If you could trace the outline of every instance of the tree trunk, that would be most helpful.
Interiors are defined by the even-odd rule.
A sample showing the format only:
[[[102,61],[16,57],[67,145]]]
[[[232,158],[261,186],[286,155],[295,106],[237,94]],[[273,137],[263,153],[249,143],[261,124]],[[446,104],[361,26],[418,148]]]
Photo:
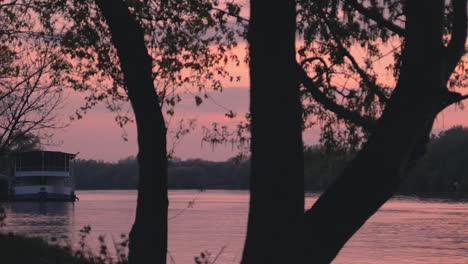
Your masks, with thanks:
[[[135,115],[138,137],[138,155],[139,173],[138,196],[135,222],[130,233],[129,256],[130,263],[166,263],[167,241],[167,215],[168,211],[167,180],[166,130],[163,116],[159,104],[152,77],[152,62],[145,45],[143,32],[141,27],[129,11],[125,3],[121,0],[94,0],[105,18],[110,30],[113,44],[117,50],[127,92]]]
[[[392,96],[379,122],[377,129],[355,158],[348,166],[337,181],[326,191],[306,214],[306,255],[309,263],[320,264],[330,263],[349,239],[395,192],[410,163],[421,156],[423,152],[419,151],[426,142],[437,114],[444,106],[443,99],[448,92],[445,86],[442,36],[443,1],[413,1],[406,1],[406,35],[399,80]]]
[[[303,145],[301,136],[302,113],[298,81],[295,70],[295,1],[262,1],[252,0],[250,6],[251,13],[248,36],[250,61],[250,78],[251,146],[250,208],[247,235],[242,262],[243,264],[282,263],[298,263],[303,221],[304,207]]]

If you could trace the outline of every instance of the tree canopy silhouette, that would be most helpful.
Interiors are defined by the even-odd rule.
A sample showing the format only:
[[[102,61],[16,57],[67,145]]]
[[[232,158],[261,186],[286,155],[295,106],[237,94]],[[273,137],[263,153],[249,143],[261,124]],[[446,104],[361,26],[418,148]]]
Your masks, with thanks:
[[[465,51],[467,20],[466,0],[453,0],[447,8],[444,1],[371,1],[368,6],[357,1],[306,1],[296,10],[295,1],[281,1],[273,3],[251,0],[250,5],[251,11],[248,37],[250,58],[252,133],[251,195],[247,238],[242,263],[276,263],[295,262],[330,263],[349,239],[395,192],[408,171],[423,154],[434,121],[438,113],[450,105],[468,97],[448,89],[461,76],[453,73]],[[302,152],[300,128],[302,123],[298,120],[299,84],[312,96],[317,105],[311,105],[309,112],[318,114],[323,123],[323,138],[329,143],[340,142],[333,124],[344,124],[347,129],[343,133],[349,148],[358,146],[360,136],[366,135],[364,143],[355,157],[312,207],[304,213]],[[398,38],[403,44],[396,61],[392,65],[395,75],[394,89],[388,90],[376,83],[377,79],[363,70],[372,71],[372,57],[380,54],[379,46],[392,38]],[[342,66],[359,76],[357,89],[334,86],[327,58],[334,65]],[[305,23],[296,26],[306,35],[305,46],[299,52],[318,52],[328,56],[305,58],[302,63],[296,63],[295,42],[296,17]],[[368,56],[364,61],[365,68],[361,68],[348,50],[359,44],[366,48]],[[316,76],[309,77],[303,66],[309,61],[317,61],[321,64],[315,67]],[[280,150],[271,151],[271,140],[282,142]],[[324,110],[333,112],[337,115],[322,114]],[[279,104],[283,111],[275,112]],[[281,81],[274,78],[281,75]],[[271,164],[277,167],[271,170]],[[274,118],[264,113],[271,113]]]
[[[41,140],[45,143],[56,129],[64,126],[58,117],[58,113],[63,105],[63,89],[60,82],[60,76],[64,71],[61,58],[52,52],[50,41],[33,34],[28,35],[31,25],[26,24],[23,14],[18,10],[10,8],[15,2],[7,3],[0,1],[0,134],[0,158],[11,152],[34,146],[38,147]]]
[[[467,98],[452,89],[465,84],[466,74],[456,68],[465,52],[466,26],[466,0],[438,1],[398,1],[388,0],[363,2],[354,0],[328,1],[296,1],[286,0],[271,2],[251,0],[248,37],[251,90],[250,112],[251,146],[251,197],[247,238],[242,263],[331,262],[345,243],[396,190],[408,171],[424,153],[434,119],[444,108]],[[104,101],[110,109],[117,112],[116,120],[121,126],[130,121],[121,103],[129,100],[134,111],[138,129],[140,178],[137,215],[130,242],[130,262],[141,263],[149,256],[156,262],[165,264],[167,241],[167,180],[166,125],[163,114],[173,115],[175,106],[181,99],[175,88],[189,85],[196,88],[194,103],[199,105],[207,95],[205,86],[218,90],[222,88],[220,78],[233,78],[224,67],[227,62],[239,63],[239,58],[229,51],[245,33],[238,5],[228,3],[221,7],[217,1],[114,1],[37,0],[2,2],[2,14],[14,19],[0,32],[9,38],[27,37],[44,41],[58,63],[53,67],[61,72],[54,76],[54,83],[87,93],[85,105],[75,113],[77,118],[100,101]],[[304,183],[302,129],[317,124],[321,127],[321,141],[326,147],[360,151],[313,206],[304,213]],[[386,65],[392,80],[385,82],[377,63],[389,55],[394,57]]]
[[[152,258],[157,263],[166,263],[167,239],[167,164],[166,137],[167,131],[164,115],[173,115],[175,105],[182,100],[176,88],[192,86],[196,106],[208,97],[208,86],[217,91],[222,89],[221,78],[238,79],[226,71],[222,66],[231,61],[238,62],[238,58],[228,51],[237,45],[236,38],[244,29],[228,26],[228,15],[236,15],[239,11],[236,4],[228,4],[221,8],[217,2],[203,1],[76,1],[72,0],[51,1],[13,1],[2,5],[4,12],[18,18],[17,14],[29,14],[16,22],[14,30],[7,29],[2,31],[13,36],[37,37],[50,43],[50,50],[62,60],[59,68],[63,70],[56,80],[62,85],[87,94],[84,106],[77,110],[75,118],[81,118],[84,113],[99,102],[105,102],[109,109],[117,113],[116,120],[121,127],[131,120],[121,102],[129,101],[135,115],[138,135],[139,189],[135,223],[130,234],[130,263],[142,263]]]

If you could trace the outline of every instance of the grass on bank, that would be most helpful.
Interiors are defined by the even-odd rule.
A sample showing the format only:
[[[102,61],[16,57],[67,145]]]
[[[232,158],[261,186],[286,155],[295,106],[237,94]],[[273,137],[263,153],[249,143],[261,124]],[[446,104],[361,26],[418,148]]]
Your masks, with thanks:
[[[114,261],[109,255],[107,251],[102,248],[99,257],[88,253],[86,253],[82,250],[73,250],[69,247],[50,244],[46,241],[40,238],[32,237],[27,237],[11,233],[0,233],[0,263],[11,264],[124,264],[128,263],[126,259],[117,261]]]

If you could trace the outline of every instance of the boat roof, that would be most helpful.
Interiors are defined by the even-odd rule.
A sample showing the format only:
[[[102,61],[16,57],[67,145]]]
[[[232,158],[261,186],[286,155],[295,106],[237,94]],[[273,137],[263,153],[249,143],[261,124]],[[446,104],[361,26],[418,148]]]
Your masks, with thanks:
[[[34,150],[32,151],[26,151],[16,152],[15,155],[20,155],[26,153],[50,153],[62,155],[66,155],[73,159],[77,154],[70,153],[58,151],[52,151],[38,150]]]

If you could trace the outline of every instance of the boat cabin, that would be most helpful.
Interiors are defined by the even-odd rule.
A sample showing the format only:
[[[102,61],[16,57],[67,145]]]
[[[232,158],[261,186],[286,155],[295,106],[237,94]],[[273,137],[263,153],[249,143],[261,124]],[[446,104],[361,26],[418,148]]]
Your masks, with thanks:
[[[74,200],[74,187],[73,178],[72,161],[76,155],[75,154],[53,151],[29,151],[16,153],[14,157],[13,184],[13,196],[15,200]]]

